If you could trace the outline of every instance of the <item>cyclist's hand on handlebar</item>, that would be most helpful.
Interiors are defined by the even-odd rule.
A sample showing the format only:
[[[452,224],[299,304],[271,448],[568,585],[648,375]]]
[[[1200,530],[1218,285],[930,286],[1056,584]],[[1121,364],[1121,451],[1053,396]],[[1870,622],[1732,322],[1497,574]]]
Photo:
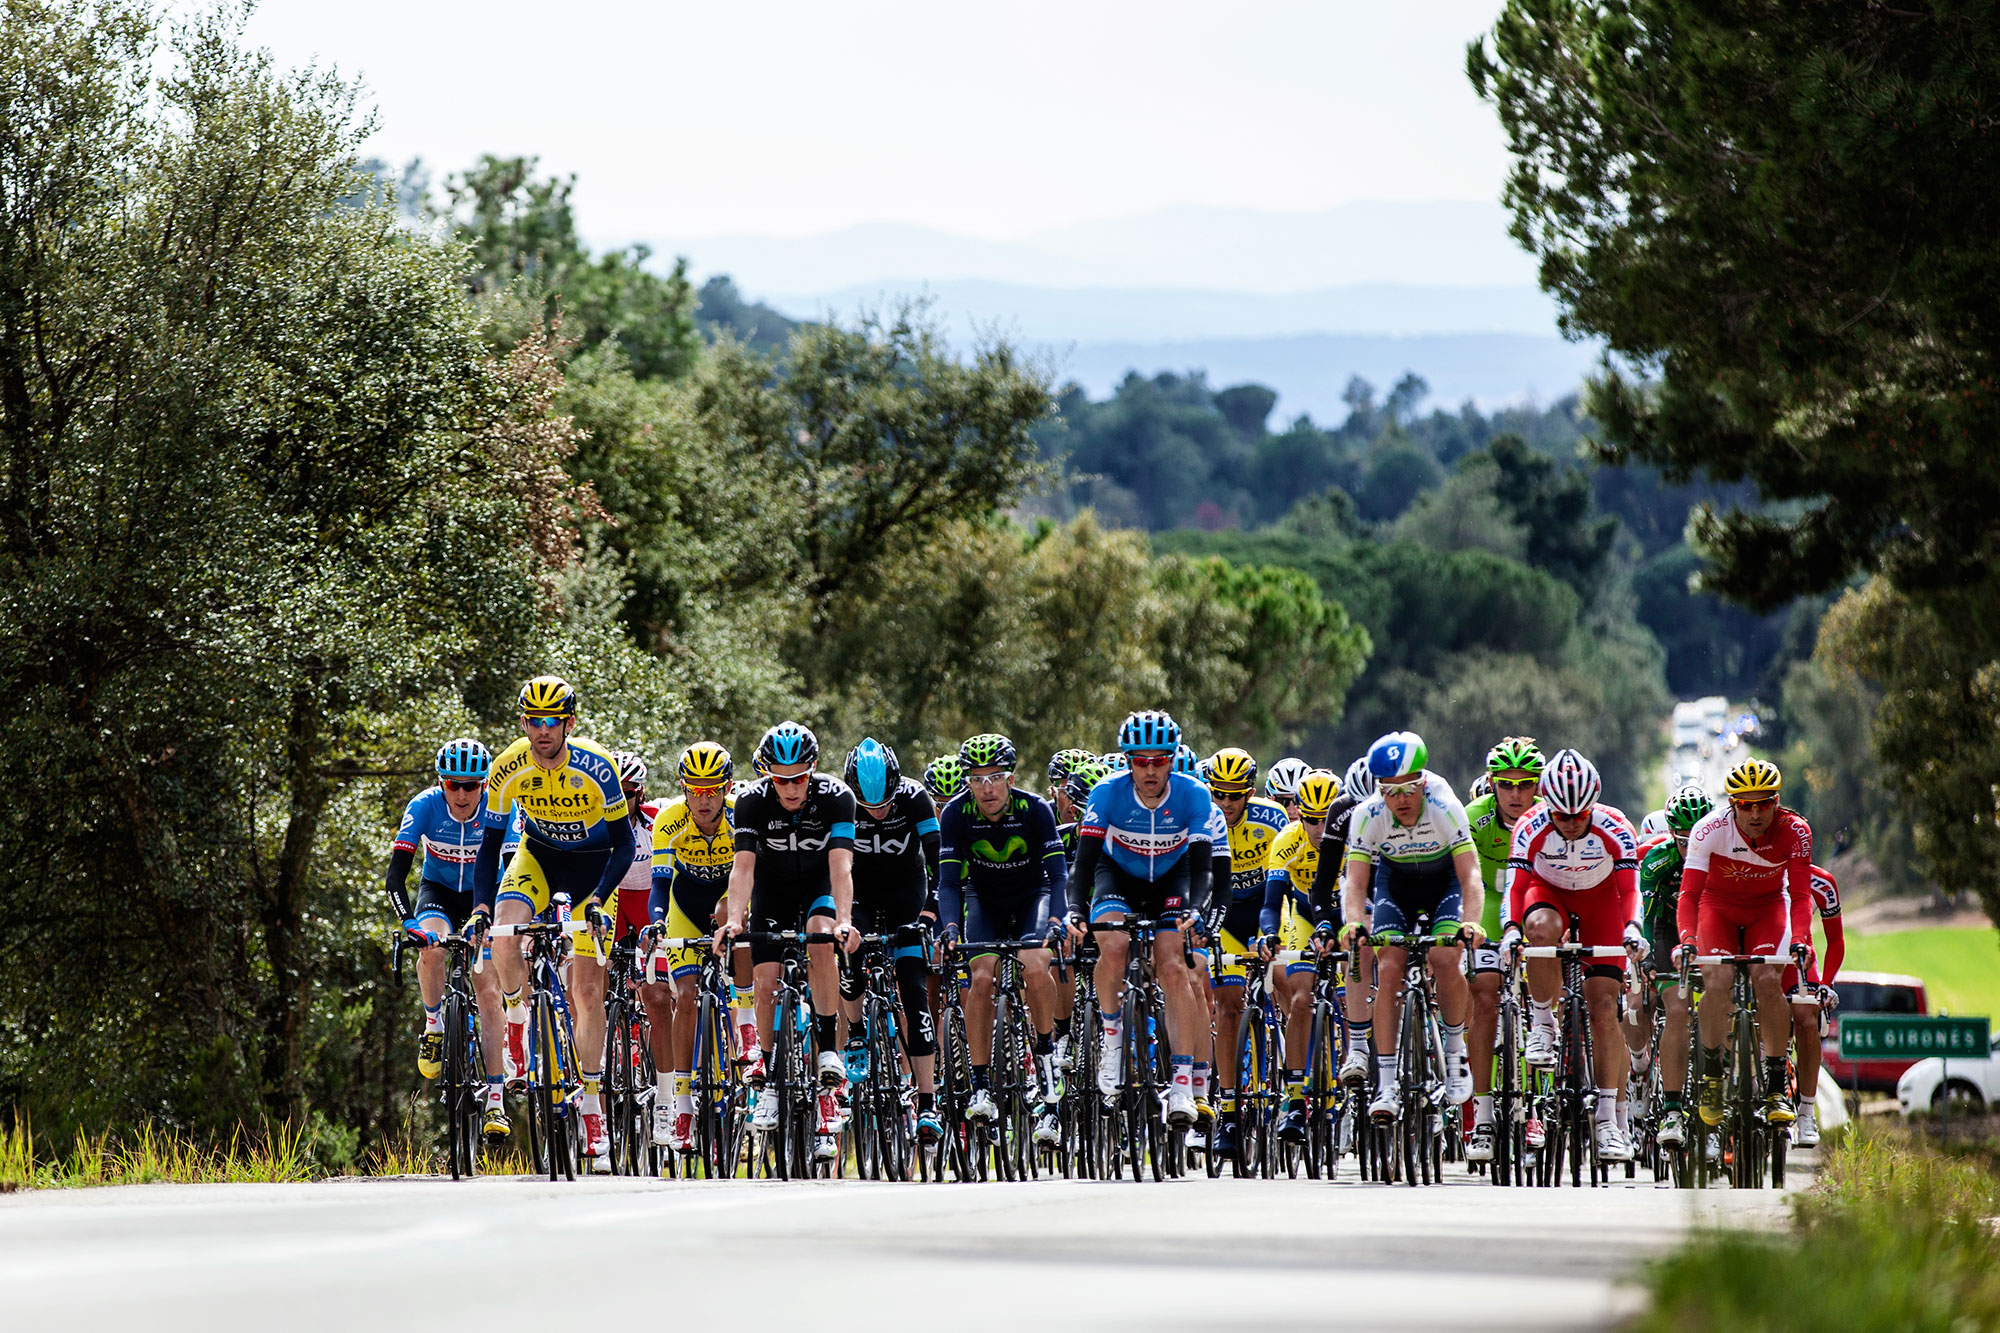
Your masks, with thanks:
[[[1840,1001],[1838,993],[1832,986],[1823,984],[1817,988],[1820,1007],[1825,1011],[1830,1013],[1838,1010]]]
[[[469,915],[461,932],[461,936],[469,944],[477,942],[486,932],[490,923],[490,911],[483,907],[475,907]]]
[[[1254,948],[1259,958],[1266,963],[1270,961],[1275,950],[1276,941],[1273,936],[1260,934],[1254,942]]]
[[[1482,923],[1476,921],[1462,922],[1455,938],[1460,943],[1466,946],[1476,948],[1487,942]]]
[[[1639,927],[1635,924],[1628,922],[1624,929],[1622,943],[1628,954],[1636,960],[1642,961],[1649,955],[1651,946],[1649,941]]]
[[[725,956],[732,939],[743,932],[745,928],[744,922],[731,916],[717,927],[713,935],[712,945],[717,954]]]
[[[1079,913],[1071,912],[1065,919],[1065,925],[1072,945],[1081,945],[1085,939],[1087,934],[1084,925],[1084,919]]]
[[[1338,936],[1338,942],[1343,950],[1352,949],[1365,937],[1365,929],[1360,922],[1348,922],[1343,925]]]
[[[614,923],[600,901],[595,896],[585,898],[582,914],[595,944],[601,946],[614,927]]]
[[[860,947],[861,935],[849,921],[843,921],[836,924],[834,933],[838,947],[846,954],[852,954]]]
[[[1518,962],[1524,943],[1524,938],[1518,926],[1510,924],[1504,930],[1498,949],[1511,962]]]
[[[425,948],[434,947],[440,943],[440,938],[436,933],[423,927],[415,918],[404,920],[402,925],[407,937],[413,942]]]

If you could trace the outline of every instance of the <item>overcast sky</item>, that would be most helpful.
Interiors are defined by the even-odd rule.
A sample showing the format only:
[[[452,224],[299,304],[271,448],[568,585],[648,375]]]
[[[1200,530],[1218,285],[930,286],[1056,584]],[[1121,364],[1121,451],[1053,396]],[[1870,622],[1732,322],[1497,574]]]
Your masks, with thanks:
[[[362,79],[382,122],[371,151],[396,163],[419,154],[441,175],[488,153],[539,155],[547,169],[578,175],[579,224],[595,243],[728,234],[804,235],[869,221],[908,222],[998,241],[1057,226],[1183,204],[1285,211],[1316,210],[1355,200],[1493,199],[1506,162],[1494,114],[1466,86],[1462,49],[1496,14],[1499,0],[1195,4],[1020,0],[997,4],[759,0],[755,3],[598,0],[562,5],[501,0],[264,0],[249,35],[289,66],[316,59]]]

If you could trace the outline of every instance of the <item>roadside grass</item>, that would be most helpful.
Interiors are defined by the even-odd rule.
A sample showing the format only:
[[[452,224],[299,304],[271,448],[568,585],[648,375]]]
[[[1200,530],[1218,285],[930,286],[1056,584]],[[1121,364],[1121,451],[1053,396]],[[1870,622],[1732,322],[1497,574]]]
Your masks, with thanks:
[[[1931,1010],[1965,1016],[1988,1015],[2000,1020],[2000,935],[1990,925],[1928,928],[1869,935],[1848,934],[1843,969],[1907,973],[1923,978]]]
[[[266,1136],[252,1137],[239,1130],[226,1144],[207,1148],[181,1133],[147,1126],[115,1142],[108,1134],[93,1138],[80,1131],[67,1151],[45,1154],[37,1149],[30,1127],[23,1116],[0,1137],[0,1192],[25,1188],[42,1189],[157,1183],[265,1183],[310,1180],[319,1174],[302,1132],[283,1126]]]
[[[1786,1234],[1707,1231],[1648,1269],[1653,1307],[1630,1327],[1643,1333],[1711,1333],[1722,1328],[1747,1333],[1841,1330],[1868,1333],[1952,1333],[2000,1327],[2000,1242],[1991,1221],[2000,1211],[2000,1180],[1982,1163],[1946,1155],[1901,1130],[1869,1128],[1829,1153],[1817,1184],[1794,1199],[1794,1228]]]

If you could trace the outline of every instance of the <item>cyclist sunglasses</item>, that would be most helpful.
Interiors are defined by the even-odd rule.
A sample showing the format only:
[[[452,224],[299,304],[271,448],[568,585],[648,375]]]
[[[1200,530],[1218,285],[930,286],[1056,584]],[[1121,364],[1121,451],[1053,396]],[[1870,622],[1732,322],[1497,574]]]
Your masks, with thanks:
[[[1422,779],[1400,783],[1379,783],[1378,790],[1386,796],[1396,796],[1413,795],[1421,793],[1425,787]]]
[[[484,784],[482,779],[465,780],[443,779],[443,785],[450,790],[458,792],[471,792],[479,790]]]
[[[804,773],[789,776],[774,774],[769,775],[773,783],[788,786],[806,783],[813,775],[811,770]]]
[[[1510,779],[1492,779],[1492,785],[1497,789],[1513,791],[1533,790],[1539,786],[1539,778],[1530,777]]]
[[[1134,768],[1145,768],[1162,767],[1170,765],[1173,761],[1174,755],[1156,755],[1150,756],[1134,754],[1129,756],[1129,763]]]
[[[529,727],[539,729],[553,728],[568,720],[567,716],[534,715],[528,715],[523,719]]]
[[[710,796],[723,793],[727,787],[723,784],[701,785],[682,783],[682,790],[689,796]]]
[[[1754,798],[1732,798],[1731,804],[1737,809],[1753,811],[1767,809],[1776,805],[1778,800],[1776,796]]]

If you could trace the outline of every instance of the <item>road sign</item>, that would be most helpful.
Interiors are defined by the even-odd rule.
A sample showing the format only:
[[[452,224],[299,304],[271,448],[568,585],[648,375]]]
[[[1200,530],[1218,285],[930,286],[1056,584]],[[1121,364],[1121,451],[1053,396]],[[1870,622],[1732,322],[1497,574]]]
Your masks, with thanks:
[[[1855,1014],[1842,1016],[1839,1029],[1839,1049],[1842,1060],[1873,1059],[1969,1058],[1986,1056],[1989,1051],[1989,1020],[1984,1017],[1944,1017],[1895,1014]]]

